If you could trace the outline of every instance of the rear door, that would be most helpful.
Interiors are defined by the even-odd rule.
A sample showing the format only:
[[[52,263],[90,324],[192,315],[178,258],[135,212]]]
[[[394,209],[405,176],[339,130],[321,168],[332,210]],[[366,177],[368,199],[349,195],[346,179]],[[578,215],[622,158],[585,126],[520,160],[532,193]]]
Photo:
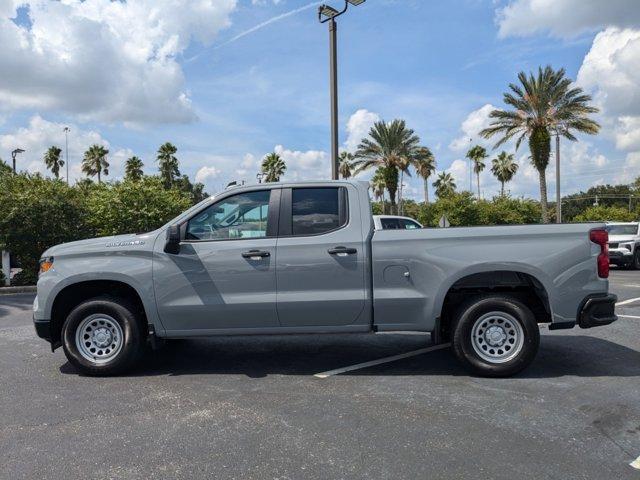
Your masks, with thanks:
[[[276,253],[277,299],[278,318],[282,326],[340,326],[361,324],[369,321],[363,313],[365,301],[365,269],[366,252],[361,230],[358,200],[355,189],[349,192],[347,187],[316,187],[286,188],[282,190],[278,239]]]

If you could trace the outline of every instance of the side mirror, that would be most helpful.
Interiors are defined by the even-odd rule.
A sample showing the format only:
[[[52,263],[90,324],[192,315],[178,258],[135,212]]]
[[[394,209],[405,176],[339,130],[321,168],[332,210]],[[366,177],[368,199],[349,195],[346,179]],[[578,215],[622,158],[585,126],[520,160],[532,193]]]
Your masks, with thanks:
[[[180,226],[176,224],[169,226],[166,232],[166,240],[164,248],[164,253],[177,254],[180,252]]]

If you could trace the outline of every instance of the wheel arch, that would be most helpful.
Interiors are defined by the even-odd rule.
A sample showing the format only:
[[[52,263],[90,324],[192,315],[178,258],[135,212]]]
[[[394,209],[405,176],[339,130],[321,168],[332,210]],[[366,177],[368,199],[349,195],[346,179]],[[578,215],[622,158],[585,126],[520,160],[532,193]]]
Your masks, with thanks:
[[[531,309],[538,323],[551,323],[553,317],[548,289],[540,278],[531,272],[520,268],[493,268],[495,269],[477,271],[460,275],[441,289],[437,302],[437,319],[435,327],[435,337],[438,342],[447,341],[450,337],[450,328],[456,307],[471,295],[478,296],[494,293],[510,294],[522,301]]]
[[[121,280],[107,279],[94,279],[90,280],[81,280],[65,285],[55,295],[51,303],[50,310],[52,345],[55,349],[60,346],[62,326],[69,313],[79,304],[91,298],[106,295],[116,298],[125,299],[133,305],[142,323],[142,332],[144,336],[147,332],[149,323],[149,313],[143,302],[141,293],[129,283]]]

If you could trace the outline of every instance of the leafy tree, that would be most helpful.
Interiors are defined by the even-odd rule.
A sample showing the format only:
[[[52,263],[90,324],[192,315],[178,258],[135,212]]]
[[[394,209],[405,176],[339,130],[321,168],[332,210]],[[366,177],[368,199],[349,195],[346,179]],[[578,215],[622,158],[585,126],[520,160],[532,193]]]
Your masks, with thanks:
[[[632,211],[640,204],[640,194],[634,190],[632,186],[626,185],[611,185],[607,184],[592,187],[584,191],[568,195],[562,198],[563,218],[570,222],[575,217],[597,203],[598,206],[617,207]]]
[[[56,179],[59,178],[59,174],[60,168],[66,163],[61,158],[62,151],[59,147],[55,146],[50,146],[45,154],[44,159],[46,166],[52,172]]]
[[[196,204],[203,200],[209,196],[204,190],[204,186],[201,182],[192,183],[187,175],[183,175],[177,179],[174,186],[179,190],[183,192],[188,195],[191,200],[192,204]]]
[[[382,121],[375,122],[369,132],[369,137],[362,139],[355,154],[356,159],[354,163],[357,168],[357,172],[374,167],[383,167],[382,171],[384,175],[386,188],[389,193],[392,212],[397,211],[396,204],[396,194],[398,190],[398,169],[404,169],[419,143],[419,138],[412,129],[407,128],[405,121],[396,119],[389,123]]]
[[[165,189],[169,189],[174,185],[175,181],[180,175],[179,166],[179,162],[176,156],[177,148],[173,144],[166,142],[158,148],[157,158],[160,174]]]
[[[480,173],[484,170],[485,166],[484,159],[488,156],[485,148],[479,145],[475,145],[469,149],[466,155],[473,163],[473,170],[476,175],[477,179],[478,199],[482,198],[481,197],[480,186]]]
[[[143,162],[138,156],[133,156],[126,160],[125,169],[125,180],[134,182],[138,181],[142,178],[143,174],[142,166],[144,166]]]
[[[509,84],[510,92],[504,93],[504,102],[514,110],[493,110],[489,116],[494,119],[489,127],[479,132],[486,138],[501,135],[494,149],[516,136],[516,150],[523,140],[528,138],[532,163],[539,173],[542,211],[542,221],[548,223],[547,202],[546,169],[549,163],[551,134],[555,133],[573,141],[577,140],[571,130],[589,134],[597,134],[600,128],[596,122],[589,118],[590,114],[596,113],[598,109],[590,105],[591,96],[584,94],[581,88],[572,87],[572,81],[565,77],[565,69],[555,71],[550,65],[545,68],[539,67],[537,77],[532,72],[527,76],[524,71],[517,74],[521,85]]]
[[[339,156],[339,174],[343,179],[347,179],[351,177],[353,173],[353,165],[354,155],[346,151],[342,151]]]
[[[625,222],[637,220],[637,212],[629,212],[628,209],[614,206],[609,206],[599,205],[587,208],[586,210],[576,216],[573,220],[576,222],[589,222],[594,221],[598,222],[611,221],[618,221]]]
[[[428,185],[428,178],[435,172],[436,164],[435,159],[430,150],[426,147],[419,147],[415,152],[413,156],[413,164],[419,177],[423,178],[424,184],[424,202],[429,204]]]
[[[280,181],[280,177],[285,173],[287,167],[283,159],[277,153],[273,152],[264,157],[261,167],[261,172],[265,175],[264,182],[276,182]]]
[[[188,208],[192,205],[190,195],[176,188],[170,189],[165,189],[162,179],[155,177],[143,177],[137,182],[125,182],[105,185],[101,188],[93,189],[86,202],[87,211],[90,224],[97,235],[113,235],[126,233],[147,232],[158,228]]]
[[[0,250],[8,250],[24,270],[19,276],[19,282],[27,284],[35,284],[37,277],[38,261],[42,253],[53,245],[91,236],[91,232],[87,227],[84,203],[85,198],[79,190],[69,186],[65,182],[48,179],[36,174],[19,174],[15,175],[0,175]]]
[[[101,183],[101,174],[108,175],[109,164],[106,157],[109,152],[103,145],[94,144],[85,152],[82,164],[82,171],[87,175],[92,177],[97,175],[98,179],[98,183]]]
[[[436,181],[432,183],[436,191],[437,197],[442,198],[453,195],[455,193],[456,185],[454,180],[451,174],[447,172],[443,171],[438,175]]]
[[[0,158],[0,176],[7,175],[9,175],[13,173],[12,167],[10,166]]]
[[[492,166],[491,170],[493,174],[501,183],[501,196],[504,196],[504,189],[505,183],[510,182],[517,171],[519,166],[514,160],[514,155],[503,151],[498,156],[492,160]]]

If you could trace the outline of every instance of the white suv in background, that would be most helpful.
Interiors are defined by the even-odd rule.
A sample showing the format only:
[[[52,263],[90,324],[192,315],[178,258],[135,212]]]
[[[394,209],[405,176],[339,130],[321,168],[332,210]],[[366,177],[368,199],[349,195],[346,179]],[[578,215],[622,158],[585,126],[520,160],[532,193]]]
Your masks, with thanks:
[[[424,227],[420,223],[410,217],[387,215],[373,215],[375,230],[402,229],[419,229]]]
[[[616,222],[607,224],[607,229],[609,233],[609,255],[610,263],[620,266],[628,267],[634,269],[640,269],[640,223],[636,222]]]

